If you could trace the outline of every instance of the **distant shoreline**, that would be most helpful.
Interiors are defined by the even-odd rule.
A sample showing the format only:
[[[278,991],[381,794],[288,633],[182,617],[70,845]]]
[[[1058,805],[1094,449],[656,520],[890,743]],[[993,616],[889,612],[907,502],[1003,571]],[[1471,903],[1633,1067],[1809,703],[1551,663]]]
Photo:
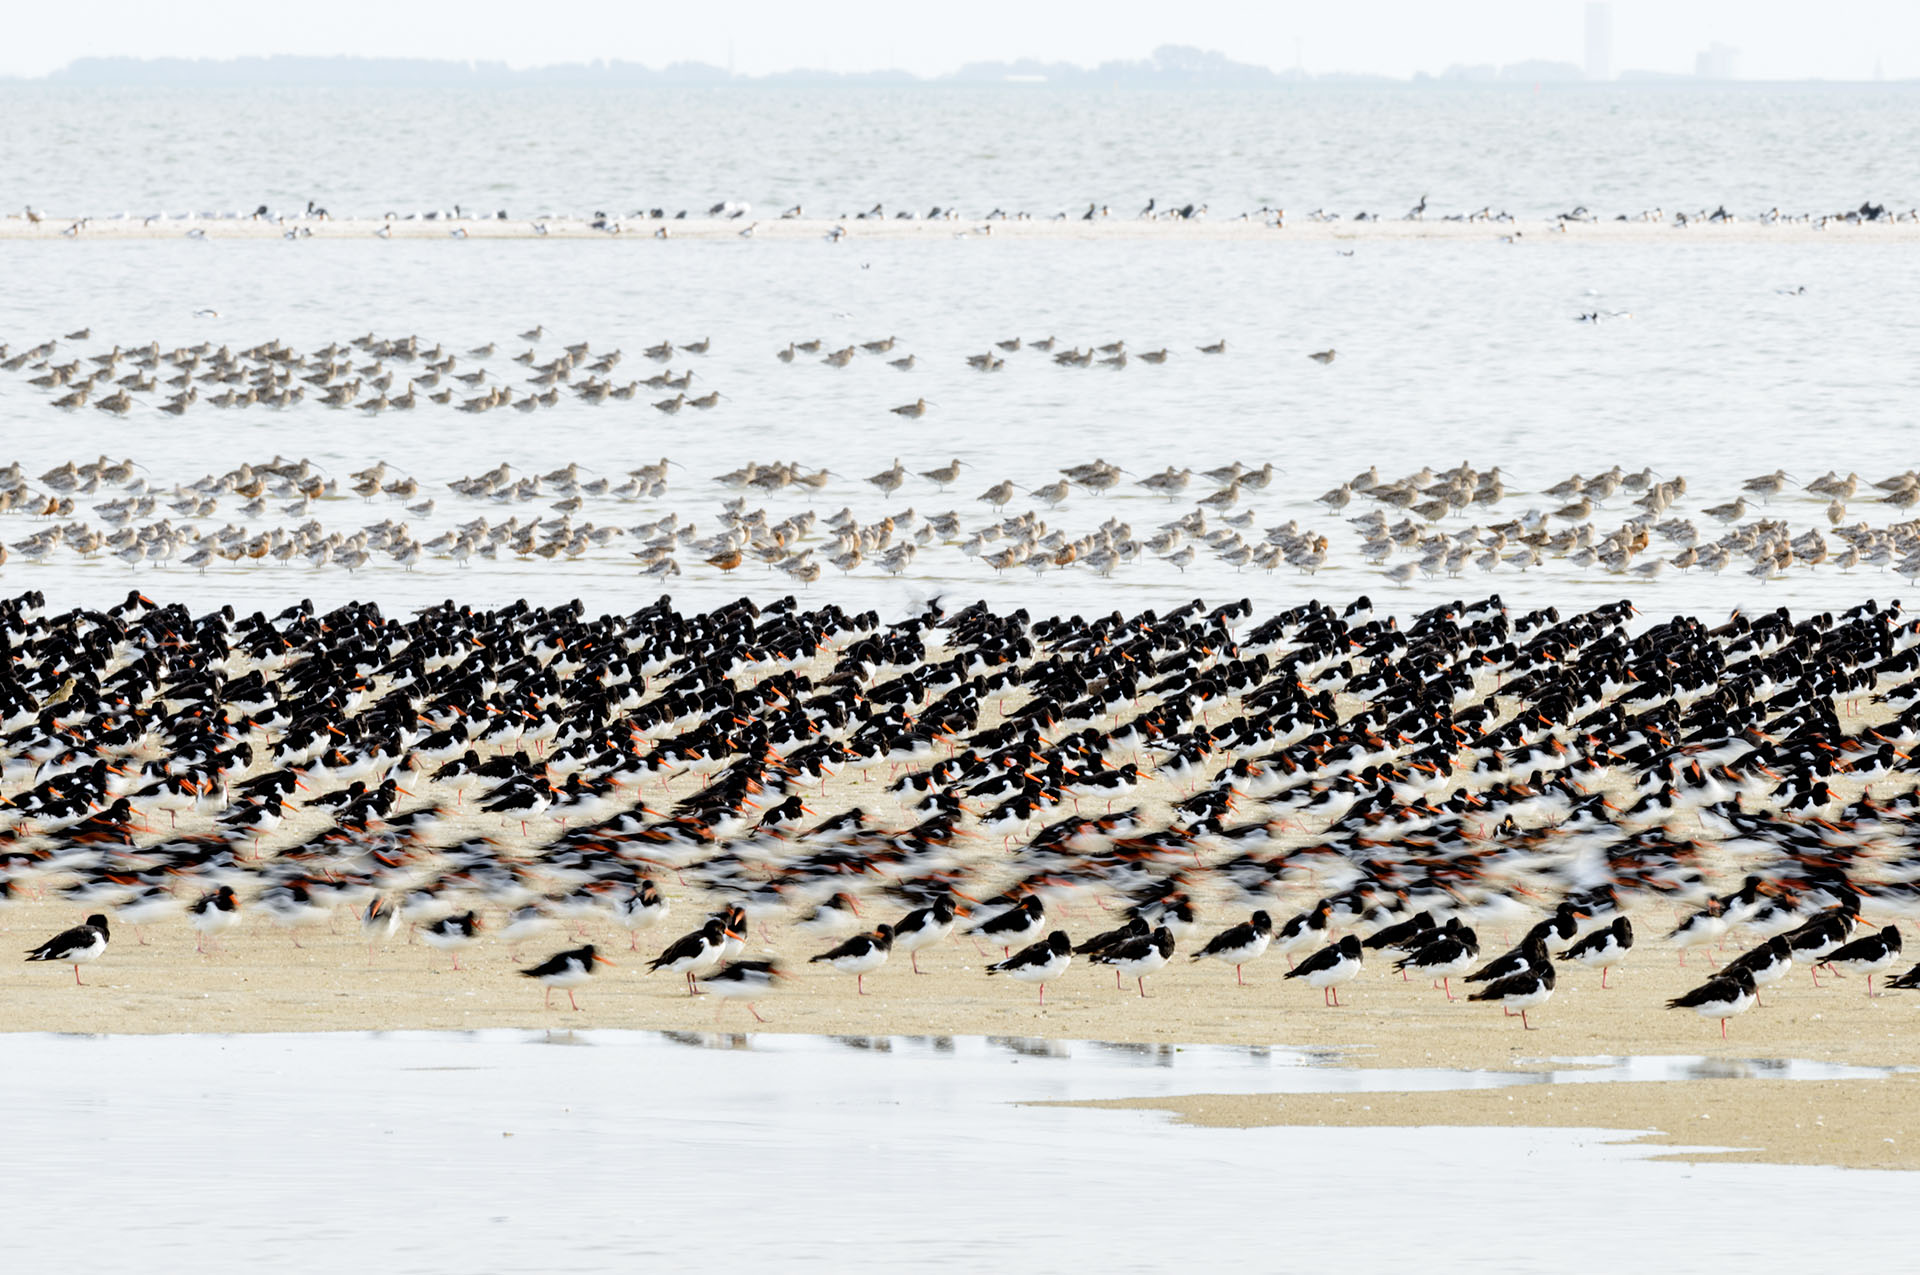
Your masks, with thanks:
[[[1612,77],[1589,79],[1582,64],[1540,56],[1503,64],[1457,64],[1404,76],[1362,71],[1310,71],[1239,61],[1217,50],[1166,43],[1135,59],[1113,59],[1092,66],[1030,57],[978,61],[932,75],[894,67],[843,71],[803,66],[748,74],[697,59],[651,65],[617,57],[517,66],[501,60],[398,56],[257,54],[226,58],[86,56],[40,73],[0,77],[0,83],[35,83],[78,88],[167,87],[191,88],[390,87],[413,89],[543,87],[650,88],[838,86],[892,88],[1021,86],[1070,89],[1279,90],[1306,88],[1399,87],[1417,89],[1602,90],[1772,88],[1783,86],[1870,88],[1915,86],[1916,79],[1732,79],[1673,70],[1625,68]]]
[[[752,240],[824,241],[837,234],[855,241],[978,238],[1084,242],[1108,240],[1174,241],[1381,242],[1445,241],[1502,243],[1681,244],[1920,243],[1920,221],[1826,222],[1692,221],[1684,225],[1667,222],[1569,222],[1532,218],[1503,221],[1312,220],[1289,216],[1281,226],[1264,220],[1220,219],[1150,221],[1120,216],[1099,220],[878,219],[754,218],[623,219],[600,228],[586,219],[269,218],[177,216],[95,219],[43,214],[37,223],[18,213],[0,217],[0,241],[54,240],[119,241],[195,238],[229,240],[306,239],[348,240],[384,237],[411,240],[644,240],[732,242],[750,229]]]

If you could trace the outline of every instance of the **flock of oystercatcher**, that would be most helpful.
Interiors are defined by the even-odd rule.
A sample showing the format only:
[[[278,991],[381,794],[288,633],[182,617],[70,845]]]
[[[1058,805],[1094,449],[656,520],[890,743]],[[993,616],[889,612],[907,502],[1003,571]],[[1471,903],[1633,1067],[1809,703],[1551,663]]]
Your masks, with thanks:
[[[184,913],[205,944],[252,913],[298,937],[350,908],[375,945],[406,927],[453,958],[488,934],[512,947],[599,917],[638,935],[667,916],[666,879],[707,895],[714,912],[650,962],[700,992],[754,1000],[791,974],[776,961],[744,958],[752,930],[783,921],[823,949],[810,960],[857,980],[957,934],[998,955],[987,971],[1047,988],[1081,955],[1139,990],[1192,938],[1190,957],[1243,967],[1274,951],[1332,1007],[1374,953],[1452,999],[1455,977],[1522,1020],[1554,993],[1556,961],[1610,971],[1635,945],[1630,911],[1678,910],[1667,939],[1685,955],[1744,932],[1755,945],[1669,1005],[1727,1021],[1795,966],[1868,976],[1891,969],[1920,900],[1910,749],[1920,738],[1920,627],[1896,602],[1798,618],[1781,611],[1638,626],[1626,601],[1571,615],[1457,601],[1405,620],[1310,601],[1256,620],[1250,604],[1052,618],[933,603],[898,622],[780,599],[683,616],[665,596],[630,613],[590,616],[581,603],[479,610],[447,602],[399,620],[369,603],[245,615],[158,605],[136,591],[115,607],[50,614],[37,592],[0,602],[0,901],[37,889],[90,912],[28,957],[79,966],[106,953],[111,929]],[[521,971],[570,999],[606,959],[589,942]],[[1058,922],[1089,902],[1119,923],[1076,943]],[[1525,925],[1522,941],[1487,960],[1478,931]],[[1201,905],[1251,915],[1201,937]],[[861,910],[891,903],[903,916],[859,933]],[[1887,983],[1920,987],[1920,967]]]

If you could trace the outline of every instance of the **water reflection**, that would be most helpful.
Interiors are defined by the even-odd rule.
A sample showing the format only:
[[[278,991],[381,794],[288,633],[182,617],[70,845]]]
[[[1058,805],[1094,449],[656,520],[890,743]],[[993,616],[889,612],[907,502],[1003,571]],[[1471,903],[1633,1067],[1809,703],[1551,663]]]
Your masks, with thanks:
[[[1045,1058],[1067,1058],[1071,1056],[1071,1049],[1068,1042],[1041,1038],[1011,1037],[988,1037],[985,1041],[990,1045],[1024,1057]]]
[[[677,1031],[665,1031],[658,1034],[662,1039],[674,1044],[699,1049],[729,1051],[752,1051],[754,1047],[754,1037],[745,1033],[732,1033]]]

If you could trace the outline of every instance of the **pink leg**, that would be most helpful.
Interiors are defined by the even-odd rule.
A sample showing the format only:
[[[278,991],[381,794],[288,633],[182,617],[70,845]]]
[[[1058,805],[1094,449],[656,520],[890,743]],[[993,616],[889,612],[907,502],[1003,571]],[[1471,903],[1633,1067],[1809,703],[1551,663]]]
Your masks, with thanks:
[[[569,999],[571,1007],[576,1011],[580,1009],[575,998],[574,993],[572,989],[568,989]]]

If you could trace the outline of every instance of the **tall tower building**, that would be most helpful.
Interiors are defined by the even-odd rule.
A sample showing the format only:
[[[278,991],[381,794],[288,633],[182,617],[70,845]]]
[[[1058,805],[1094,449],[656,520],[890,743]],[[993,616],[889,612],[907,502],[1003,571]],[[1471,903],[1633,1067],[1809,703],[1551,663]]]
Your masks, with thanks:
[[[1590,81],[1610,81],[1613,77],[1613,23],[1612,6],[1609,0],[1589,0],[1585,12],[1585,78]]]

